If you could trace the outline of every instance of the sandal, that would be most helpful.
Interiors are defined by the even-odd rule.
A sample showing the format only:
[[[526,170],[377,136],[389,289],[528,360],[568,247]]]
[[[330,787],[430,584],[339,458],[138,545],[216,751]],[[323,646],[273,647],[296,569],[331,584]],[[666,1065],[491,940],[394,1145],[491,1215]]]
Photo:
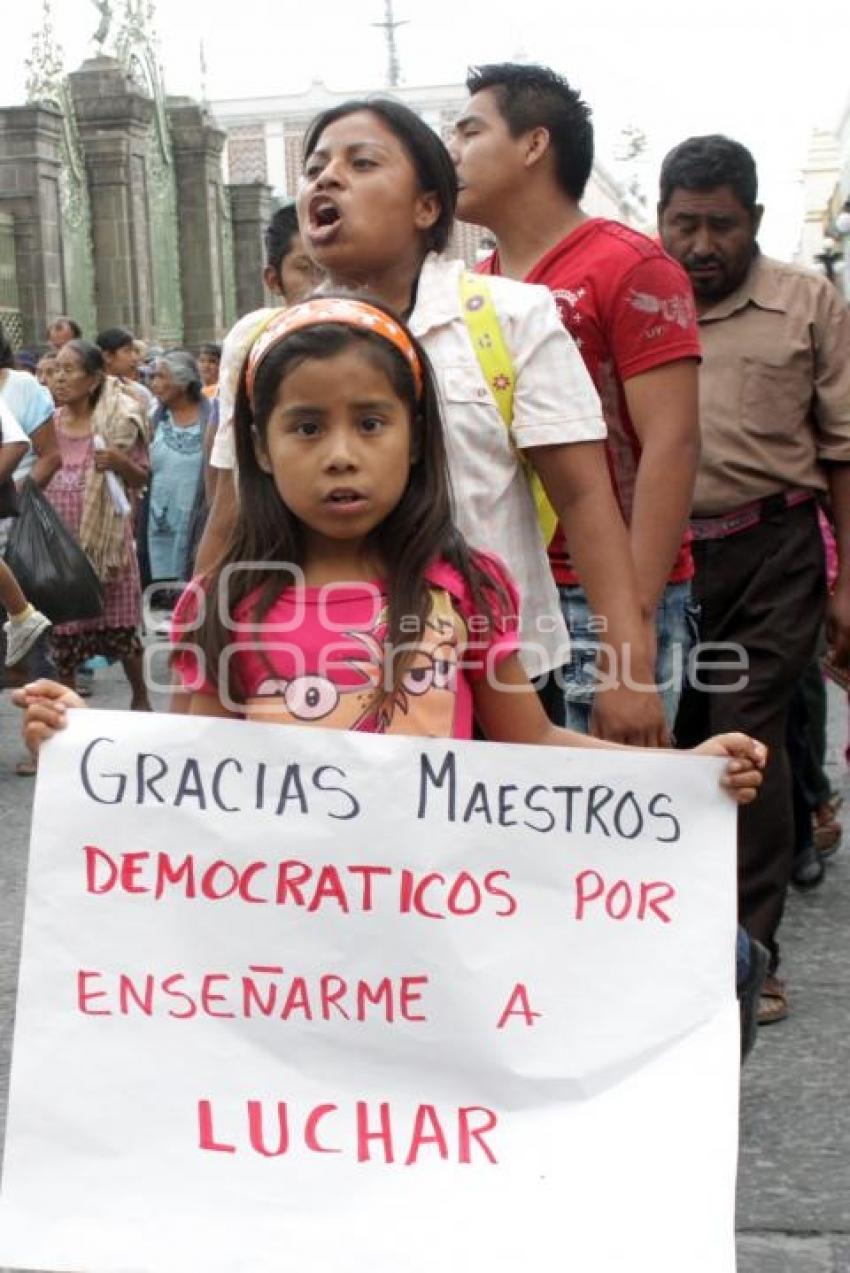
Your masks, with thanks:
[[[812,835],[813,843],[821,858],[827,858],[837,851],[841,843],[843,830],[841,824],[837,822],[823,822],[814,826]]]
[[[31,758],[17,763],[15,767],[15,772],[18,776],[25,777],[32,777],[36,775],[37,771],[37,761]]]
[[[796,887],[804,891],[812,889],[821,884],[825,875],[825,868],[823,860],[823,854],[816,848],[814,843],[810,842],[805,848],[795,853],[792,860],[791,881]]]
[[[822,859],[830,856],[837,851],[841,842],[843,828],[836,815],[843,801],[840,795],[834,794],[831,798],[823,802],[815,811],[812,818],[813,824],[813,842]]]
[[[774,974],[770,974],[766,977],[761,990],[757,1014],[757,1021],[760,1026],[774,1024],[785,1020],[789,1014],[789,1004],[786,983]]]

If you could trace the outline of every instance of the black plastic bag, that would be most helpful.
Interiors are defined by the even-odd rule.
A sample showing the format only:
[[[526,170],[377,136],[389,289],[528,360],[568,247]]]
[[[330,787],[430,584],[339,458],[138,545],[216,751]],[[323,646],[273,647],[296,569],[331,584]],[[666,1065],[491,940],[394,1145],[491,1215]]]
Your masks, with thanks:
[[[19,503],[14,480],[10,477],[0,483],[0,519],[19,516]]]
[[[104,601],[102,585],[87,555],[46,497],[31,481],[27,479],[19,496],[20,509],[19,516],[9,535],[5,558],[28,600],[56,623],[97,618],[103,613]]]

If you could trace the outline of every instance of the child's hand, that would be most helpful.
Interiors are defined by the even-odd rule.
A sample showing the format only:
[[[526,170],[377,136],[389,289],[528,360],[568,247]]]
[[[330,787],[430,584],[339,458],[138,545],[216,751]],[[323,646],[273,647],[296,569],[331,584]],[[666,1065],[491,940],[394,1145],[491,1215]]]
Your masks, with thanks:
[[[720,783],[737,803],[745,804],[755,800],[763,780],[762,772],[767,758],[767,749],[765,745],[741,733],[730,733],[714,736],[693,749],[696,754],[730,757]]]
[[[12,695],[13,702],[25,711],[22,729],[25,744],[32,754],[36,755],[42,743],[66,724],[66,712],[69,707],[85,708],[86,704],[72,689],[47,679],[40,679],[14,691]]]

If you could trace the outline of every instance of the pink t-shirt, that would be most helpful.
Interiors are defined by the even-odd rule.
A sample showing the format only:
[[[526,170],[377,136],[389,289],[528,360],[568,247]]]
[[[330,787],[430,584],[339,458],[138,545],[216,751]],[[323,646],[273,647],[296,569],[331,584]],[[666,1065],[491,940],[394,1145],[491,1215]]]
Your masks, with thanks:
[[[468,738],[472,737],[472,683],[518,649],[519,598],[504,566],[493,557],[476,554],[477,564],[503,588],[507,600],[498,606],[488,590],[493,621],[475,607],[470,591],[459,572],[442,560],[427,569],[431,605],[423,630],[406,633],[412,654],[398,688],[377,700],[376,693],[384,679],[386,628],[386,596],[379,582],[357,583],[285,589],[257,625],[249,619],[257,594],[252,594],[235,608],[232,644],[223,656],[227,663],[216,677],[203,667],[201,653],[192,647],[192,631],[202,590],[194,583],[183,594],[175,611],[172,633],[175,671],[183,691],[216,694],[228,707],[251,719],[328,728],[420,736]],[[227,701],[227,681],[239,686],[239,701]]]

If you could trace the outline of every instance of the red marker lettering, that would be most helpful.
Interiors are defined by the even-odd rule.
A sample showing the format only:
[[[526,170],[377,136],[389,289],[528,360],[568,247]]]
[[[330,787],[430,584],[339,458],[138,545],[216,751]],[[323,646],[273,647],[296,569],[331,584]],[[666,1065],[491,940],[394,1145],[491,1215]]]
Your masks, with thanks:
[[[394,1161],[389,1102],[381,1102],[379,1109],[379,1126],[377,1130],[369,1130],[369,1104],[359,1100],[356,1104],[357,1162],[371,1161],[370,1141],[379,1141],[383,1148],[383,1161],[389,1163]]]
[[[485,1107],[472,1106],[474,1107],[461,1107],[458,1112],[459,1118],[459,1163],[470,1164],[473,1140],[490,1163],[498,1162],[496,1155],[483,1139],[485,1135],[497,1126],[498,1120],[496,1113]]]
[[[319,1144],[317,1132],[319,1122],[329,1114],[338,1110],[338,1106],[334,1104],[324,1104],[316,1107],[311,1111],[306,1121],[304,1134],[306,1147],[314,1152],[325,1153],[340,1153],[342,1150]]]
[[[426,1145],[436,1145],[440,1158],[444,1160],[448,1158],[448,1146],[434,1106],[429,1104],[423,1104],[418,1107],[411,1137],[411,1141],[405,1163],[408,1166],[416,1163],[421,1148]],[[430,1126],[430,1132],[426,1127],[426,1123]]]

